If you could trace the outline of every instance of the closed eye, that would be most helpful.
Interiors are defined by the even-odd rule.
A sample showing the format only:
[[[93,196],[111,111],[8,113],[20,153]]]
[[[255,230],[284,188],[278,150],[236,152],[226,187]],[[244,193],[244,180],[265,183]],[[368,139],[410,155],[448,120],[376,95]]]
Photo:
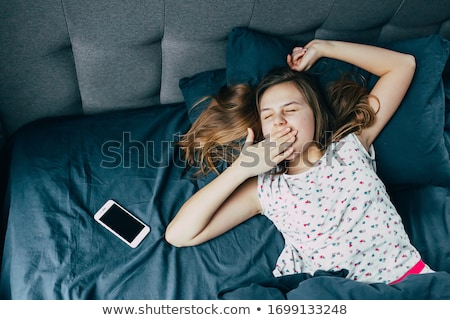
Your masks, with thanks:
[[[301,107],[302,105],[303,104],[297,101],[292,101],[284,105],[283,110],[285,112],[294,112],[298,111]]]
[[[261,118],[264,120],[269,119],[271,117],[272,117],[273,114],[271,113],[263,113]]]

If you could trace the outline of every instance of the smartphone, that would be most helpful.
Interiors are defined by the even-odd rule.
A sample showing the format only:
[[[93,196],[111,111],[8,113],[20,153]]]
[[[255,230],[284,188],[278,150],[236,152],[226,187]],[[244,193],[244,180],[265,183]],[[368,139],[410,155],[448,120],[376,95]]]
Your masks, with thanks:
[[[108,200],[96,213],[94,216],[95,220],[112,233],[131,247],[136,248],[149,233],[151,228],[137,218],[127,210],[113,200]]]

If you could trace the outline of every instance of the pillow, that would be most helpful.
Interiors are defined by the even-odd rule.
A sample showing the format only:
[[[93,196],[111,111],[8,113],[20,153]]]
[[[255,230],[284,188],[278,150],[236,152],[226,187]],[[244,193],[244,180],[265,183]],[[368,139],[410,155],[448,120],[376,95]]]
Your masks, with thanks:
[[[232,85],[230,84],[248,83],[253,86],[257,85],[262,78],[270,71],[275,68],[286,66],[286,55],[291,52],[293,47],[298,45],[296,41],[275,37],[261,33],[242,27],[237,27],[232,30],[228,37],[226,59],[227,59],[226,70],[227,84]]]
[[[417,67],[413,81],[397,112],[376,140],[374,146],[377,152],[377,166],[380,177],[389,185],[418,184],[431,184],[450,187],[450,166],[449,151],[446,146],[444,137],[445,103],[442,75],[450,50],[450,42],[436,35],[429,37],[376,45],[415,55]],[[228,39],[226,76],[228,85],[239,82],[256,85],[267,72],[277,67],[286,66],[286,55],[298,44],[294,41],[268,35],[240,27],[232,30]],[[361,72],[367,79],[369,88],[376,82],[376,77],[354,66],[332,59],[321,59],[308,71],[317,75],[320,84],[325,85],[330,81],[337,79],[342,72]]]
[[[442,73],[450,52],[450,43],[439,36],[410,40],[388,44],[384,47],[411,54],[416,57],[416,70],[413,81],[398,110],[391,120],[381,133],[374,144],[378,153],[377,159],[380,175],[384,176],[391,183],[429,184],[450,187],[450,163],[449,150],[446,145],[444,136],[445,118],[445,97]]]
[[[208,100],[201,102],[199,105],[198,102],[203,98],[217,93],[222,86],[226,85],[226,73],[225,69],[218,69],[201,72],[191,77],[186,77],[179,80],[179,88],[181,89],[188,111],[189,120],[192,124],[196,120],[203,110],[205,110],[208,105]]]

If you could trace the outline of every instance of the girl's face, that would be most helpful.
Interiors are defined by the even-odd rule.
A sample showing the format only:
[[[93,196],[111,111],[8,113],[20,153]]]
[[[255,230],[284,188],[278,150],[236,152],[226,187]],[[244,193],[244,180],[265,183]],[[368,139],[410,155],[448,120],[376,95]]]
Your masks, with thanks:
[[[314,139],[315,133],[315,121],[313,112],[311,108],[307,103],[303,95],[293,83],[289,82],[284,82],[273,86],[267,89],[263,94],[260,101],[260,112],[262,131],[265,137],[285,127],[289,127],[293,130],[297,130],[296,140],[293,145],[294,149],[294,153],[289,160],[304,152],[310,146]]]

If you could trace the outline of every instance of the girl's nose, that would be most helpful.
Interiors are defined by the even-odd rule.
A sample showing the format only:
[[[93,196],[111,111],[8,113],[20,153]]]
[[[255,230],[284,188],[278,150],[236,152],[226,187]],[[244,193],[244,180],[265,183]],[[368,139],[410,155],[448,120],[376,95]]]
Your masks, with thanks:
[[[274,125],[277,126],[281,126],[286,124],[287,122],[285,118],[281,115],[276,115],[274,121]]]

